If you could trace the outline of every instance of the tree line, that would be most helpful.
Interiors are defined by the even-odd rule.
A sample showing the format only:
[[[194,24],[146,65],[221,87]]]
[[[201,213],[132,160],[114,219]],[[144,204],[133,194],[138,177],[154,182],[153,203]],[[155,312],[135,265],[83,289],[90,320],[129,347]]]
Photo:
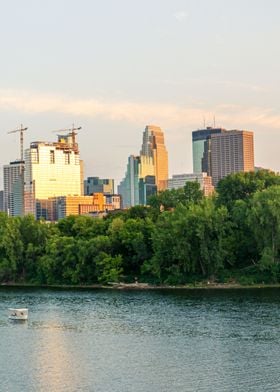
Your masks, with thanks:
[[[112,212],[102,219],[96,219],[85,216],[70,216],[55,223],[37,221],[30,215],[22,217],[9,217],[4,213],[0,213],[0,283],[15,283],[90,285],[95,283],[124,282],[132,282],[136,279],[140,282],[159,284],[177,285],[206,280],[222,282],[235,281],[242,283],[280,282],[280,176],[272,172],[263,170],[256,172],[232,174],[220,181],[214,195],[206,198],[196,182],[187,182],[184,188],[176,190],[167,190],[150,197],[148,206],[136,206],[124,211]]]

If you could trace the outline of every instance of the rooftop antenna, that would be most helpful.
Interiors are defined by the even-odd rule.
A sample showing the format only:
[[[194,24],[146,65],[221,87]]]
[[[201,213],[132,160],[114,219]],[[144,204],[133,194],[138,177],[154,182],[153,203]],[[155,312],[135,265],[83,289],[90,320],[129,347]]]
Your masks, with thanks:
[[[205,117],[205,116],[203,116],[203,120],[204,130],[206,126]]]
[[[20,132],[20,158],[22,162],[23,160],[23,132],[27,130],[28,129],[27,127],[23,127],[22,123],[20,126],[20,128],[7,132],[8,134]]]
[[[216,127],[216,123],[215,116],[214,114],[213,119],[214,129]]]

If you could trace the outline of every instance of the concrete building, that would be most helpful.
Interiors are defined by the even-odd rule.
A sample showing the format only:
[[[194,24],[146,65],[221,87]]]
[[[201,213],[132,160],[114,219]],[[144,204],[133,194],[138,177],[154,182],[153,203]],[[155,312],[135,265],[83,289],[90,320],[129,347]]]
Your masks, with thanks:
[[[75,133],[71,132],[66,135],[58,135],[58,142],[34,142],[30,144],[30,148],[25,151],[25,177],[24,193],[25,203],[25,214],[31,213],[38,219],[43,215],[38,215],[39,210],[37,205],[43,200],[58,196],[81,196],[81,175],[82,171],[78,145],[75,141]]]
[[[200,188],[203,192],[205,196],[207,196],[211,195],[214,191],[214,187],[212,184],[212,178],[205,173],[193,173],[189,174],[181,174],[173,175],[171,179],[168,180],[168,188],[169,190],[182,188],[185,186],[186,182],[197,182],[200,184]]]
[[[204,161],[204,166],[203,168],[202,160],[203,158],[207,140],[213,135],[215,134],[219,134],[225,132],[226,132],[226,130],[222,128],[216,128],[208,127],[204,129],[200,129],[192,132],[192,143],[193,165],[193,172],[195,173],[208,172],[207,163],[209,161]]]
[[[24,168],[24,161],[17,160],[12,162],[8,165],[4,165],[3,173],[4,175],[3,205],[4,210],[8,215],[13,216],[19,216],[23,215],[24,209],[24,188],[23,184]]]
[[[211,144],[210,148],[211,152],[211,168],[208,174],[212,175],[213,185],[216,186],[219,180],[232,173],[254,171],[254,137],[253,132],[242,130],[234,130],[223,133],[211,135]]]
[[[113,195],[114,193],[114,180],[112,179],[101,179],[98,177],[88,177],[84,182],[84,195],[91,195],[95,193],[102,193],[108,195]]]

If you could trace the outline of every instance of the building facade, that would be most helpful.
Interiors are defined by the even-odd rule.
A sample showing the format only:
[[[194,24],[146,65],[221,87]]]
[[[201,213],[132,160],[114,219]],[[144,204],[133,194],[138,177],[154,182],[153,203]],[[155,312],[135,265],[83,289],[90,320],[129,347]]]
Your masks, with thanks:
[[[173,175],[171,179],[168,180],[168,188],[169,190],[182,188],[185,186],[186,182],[198,182],[200,186],[200,188],[203,192],[205,196],[210,196],[214,191],[214,187],[212,184],[212,178],[205,173],[192,173],[190,174],[181,174]]]
[[[8,215],[13,216],[22,216],[24,212],[24,161],[17,160],[12,162],[8,165],[4,165],[3,173],[4,175],[3,205],[3,209]]]
[[[192,143],[193,165],[193,172],[195,173],[208,172],[207,164],[208,161],[204,160],[204,166],[202,161],[205,154],[205,150],[207,145],[207,142],[212,135],[222,133],[227,131],[222,128],[216,128],[208,127],[204,129],[200,129],[192,132]]]
[[[84,195],[91,195],[95,193],[102,193],[108,195],[113,195],[114,193],[114,180],[112,179],[101,179],[98,177],[88,177],[84,182]]]
[[[128,162],[125,176],[118,188],[118,192],[122,198],[122,208],[128,208],[137,205],[146,205],[149,196],[161,190],[167,189],[168,175],[168,155],[164,141],[164,134],[160,127],[152,125],[147,125],[143,133],[143,138],[141,150],[139,156],[130,155]]]
[[[153,173],[152,170],[146,173],[144,175],[154,175],[156,180],[156,184],[158,191],[163,190],[167,188],[168,174],[168,153],[165,146],[164,134],[160,127],[153,125],[147,125],[143,133],[143,138],[142,147],[140,152],[140,156],[150,157],[151,163],[154,168]]]
[[[73,133],[69,133],[67,136],[58,136],[58,142],[34,142],[30,144],[30,148],[25,151],[25,183],[24,188],[25,210],[25,214],[32,213],[38,220],[41,216],[37,213],[41,211],[38,207],[42,200],[46,200],[53,197],[72,195],[81,196],[81,164],[78,145],[75,141]]]
[[[122,199],[121,201],[122,205],[122,208],[128,208],[139,204],[139,185],[140,157],[131,155],[128,159],[127,167],[124,179],[121,182],[118,187],[118,194],[120,194]]]
[[[219,180],[232,173],[254,171],[254,141],[253,132],[242,130],[232,130],[224,133],[212,135],[211,138],[211,170],[207,173],[212,176],[214,186],[216,186]]]

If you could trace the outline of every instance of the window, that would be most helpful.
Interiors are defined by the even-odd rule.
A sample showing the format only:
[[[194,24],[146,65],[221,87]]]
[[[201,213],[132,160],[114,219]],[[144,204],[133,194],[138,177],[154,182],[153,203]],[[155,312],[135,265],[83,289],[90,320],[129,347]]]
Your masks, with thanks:
[[[63,153],[65,154],[65,164],[68,165],[70,164],[70,153],[68,152]]]
[[[53,164],[55,163],[55,151],[54,150],[50,150],[50,163]]]

